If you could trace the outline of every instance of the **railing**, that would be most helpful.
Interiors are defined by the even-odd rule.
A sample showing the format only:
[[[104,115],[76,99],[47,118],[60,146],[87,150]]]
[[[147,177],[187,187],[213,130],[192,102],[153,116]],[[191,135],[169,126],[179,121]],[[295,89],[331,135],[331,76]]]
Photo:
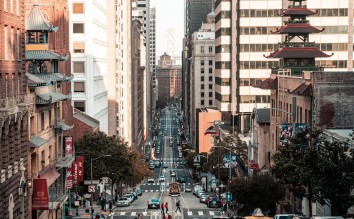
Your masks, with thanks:
[[[320,71],[320,72],[324,71],[324,67],[308,67],[304,66],[306,67],[278,67],[272,68],[271,73],[273,74],[277,74],[278,76],[278,72],[282,70],[290,70],[290,74],[286,76],[302,76],[303,72],[306,71]]]
[[[284,42],[286,43],[282,43],[278,46],[280,46],[280,48],[289,47],[315,47],[315,42]]]

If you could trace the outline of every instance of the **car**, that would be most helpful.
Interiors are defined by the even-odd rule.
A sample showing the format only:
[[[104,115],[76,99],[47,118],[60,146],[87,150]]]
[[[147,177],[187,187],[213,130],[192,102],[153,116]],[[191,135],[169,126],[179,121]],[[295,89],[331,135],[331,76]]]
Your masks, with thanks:
[[[207,204],[208,206],[209,201],[213,198],[217,198],[217,195],[215,194],[210,194],[206,197],[205,204]]]
[[[193,189],[193,195],[197,195],[197,192],[204,189],[203,188],[201,185],[195,185]]]
[[[157,168],[161,167],[161,161],[160,160],[156,160],[155,163],[155,167]]]
[[[199,199],[201,196],[201,195],[206,194],[203,190],[199,190],[196,195]]]
[[[161,182],[165,182],[165,176],[161,175],[159,181]]]
[[[149,168],[150,170],[154,170],[155,166],[154,164],[149,164]]]
[[[159,209],[160,207],[160,203],[158,199],[154,198],[152,198],[148,203],[148,209]]]
[[[185,183],[185,178],[181,177],[180,176],[177,180],[177,182],[181,183]]]
[[[118,199],[116,203],[116,206],[120,207],[123,206],[129,206],[130,204],[130,203],[127,197],[122,197]]]
[[[133,201],[133,197],[129,194],[125,194],[127,195],[122,196],[128,199],[129,203],[132,203]]]
[[[179,156],[177,157],[182,158],[183,158],[183,156],[181,152],[179,152]]]
[[[199,198],[200,203],[205,203],[207,196],[207,194],[201,194]]]
[[[168,168],[168,164],[166,163],[164,163],[163,168]]]
[[[155,154],[160,154],[160,150],[158,149],[157,148],[155,152],[157,153]]]
[[[188,185],[185,187],[185,192],[192,192],[192,187]]]
[[[219,198],[215,197],[213,197],[213,198],[209,200],[207,207],[210,208],[217,208],[221,207],[221,202]]]
[[[171,172],[171,177],[176,177],[176,172],[174,171]]]
[[[295,214],[276,214],[278,215],[274,215],[273,218],[274,219],[293,219],[293,217],[299,217],[299,215]]]
[[[138,196],[142,196],[142,190],[139,188],[136,189],[136,193]]]
[[[129,193],[133,196],[133,200],[134,202],[137,198],[138,200],[138,196],[136,192],[133,192]]]
[[[147,182],[150,183],[154,183],[155,182],[154,178],[150,178],[152,177],[148,178]]]

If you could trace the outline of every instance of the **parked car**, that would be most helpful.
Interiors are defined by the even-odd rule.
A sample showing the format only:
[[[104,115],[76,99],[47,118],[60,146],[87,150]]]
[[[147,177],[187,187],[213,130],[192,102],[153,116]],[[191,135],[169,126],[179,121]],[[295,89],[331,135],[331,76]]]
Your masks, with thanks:
[[[179,158],[183,158],[182,152],[179,152]]]
[[[221,203],[220,199],[219,199],[215,197],[211,198],[213,199],[210,199],[207,206],[210,208],[217,208],[221,207]]]
[[[154,183],[155,179],[154,181],[154,178],[150,178],[152,177],[148,178],[147,182],[150,183]]]
[[[122,196],[128,199],[129,203],[132,203],[133,201],[133,197],[129,194],[125,194],[127,195]]]
[[[297,217],[300,215],[292,214],[276,214],[278,215],[274,215],[273,218],[274,219],[293,219],[293,217]]]
[[[207,194],[201,194],[199,198],[200,203],[205,203],[206,197],[207,199]]]
[[[138,196],[136,192],[132,192],[129,194],[133,197],[133,201],[134,201],[139,198],[138,197]]]
[[[201,195],[206,194],[203,190],[199,190],[196,195],[198,199],[199,197],[200,199]]]
[[[159,179],[160,182],[165,182],[165,176],[161,175]]]
[[[193,189],[193,195],[197,195],[197,193],[199,190],[203,190],[203,187],[199,185],[195,185]]]
[[[176,172],[174,171],[171,172],[171,177],[176,177]]]
[[[192,192],[192,187],[188,185],[185,187],[185,192]]]
[[[123,206],[129,206],[130,204],[130,203],[127,197],[122,197],[118,199],[116,203],[116,206],[120,207]]]
[[[206,197],[205,204],[209,205],[208,204],[208,202],[213,198],[217,198],[217,195],[215,194],[210,194]]]
[[[166,163],[164,163],[163,168],[168,168],[168,164]]]
[[[149,168],[150,170],[154,170],[155,166],[154,164],[149,164]]]
[[[160,160],[156,160],[155,162],[155,166],[156,168],[160,168],[161,166],[161,161]]]
[[[160,203],[158,199],[154,198],[152,198],[148,203],[148,209],[159,209],[160,207]]]
[[[139,188],[136,189],[136,193],[138,196],[142,196],[142,190]]]

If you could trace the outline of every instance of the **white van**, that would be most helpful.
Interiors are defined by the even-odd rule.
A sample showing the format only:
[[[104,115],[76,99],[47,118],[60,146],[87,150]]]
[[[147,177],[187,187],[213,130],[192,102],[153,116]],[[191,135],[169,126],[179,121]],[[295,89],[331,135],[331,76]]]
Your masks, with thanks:
[[[179,158],[183,158],[182,152],[179,152]]]

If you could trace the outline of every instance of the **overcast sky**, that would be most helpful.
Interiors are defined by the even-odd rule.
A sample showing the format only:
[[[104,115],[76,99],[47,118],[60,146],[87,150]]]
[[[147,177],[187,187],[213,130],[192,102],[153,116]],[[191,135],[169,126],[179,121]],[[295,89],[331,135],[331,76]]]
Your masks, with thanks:
[[[174,51],[174,56],[181,56],[182,45],[182,41],[184,33],[184,0],[151,0],[150,7],[156,7],[156,56],[158,61],[159,56],[166,52],[170,55],[171,51]],[[171,32],[173,37],[170,36],[169,32]]]

